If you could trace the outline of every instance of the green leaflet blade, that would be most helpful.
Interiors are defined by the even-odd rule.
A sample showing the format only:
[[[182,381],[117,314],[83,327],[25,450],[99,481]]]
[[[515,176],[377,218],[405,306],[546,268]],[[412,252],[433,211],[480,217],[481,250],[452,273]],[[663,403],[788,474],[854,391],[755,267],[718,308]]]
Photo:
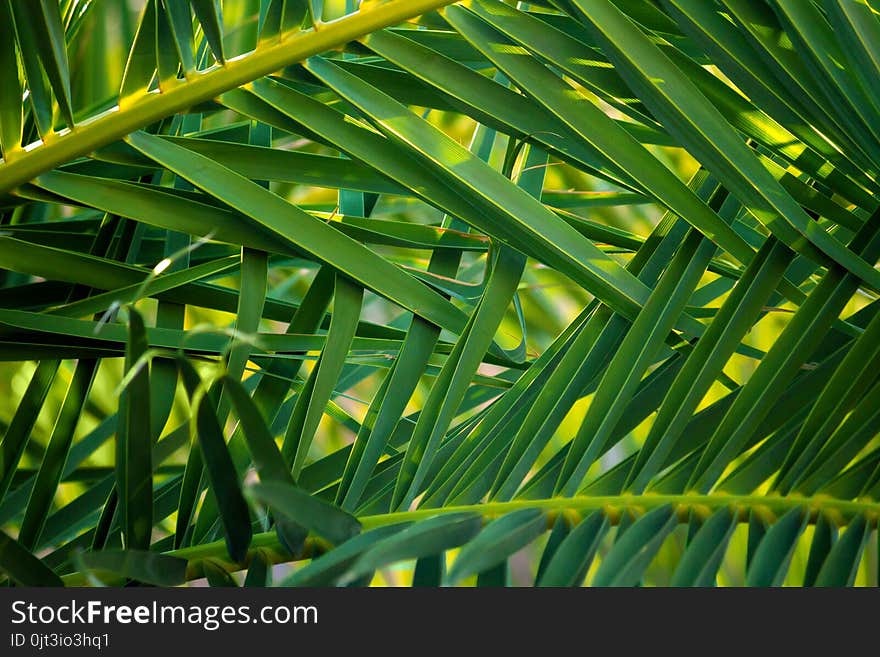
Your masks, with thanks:
[[[729,541],[737,525],[736,513],[731,509],[720,509],[705,521],[690,542],[673,575],[671,586],[690,586],[703,587],[714,586],[717,572],[725,553]]]
[[[99,575],[104,574],[133,580],[157,586],[177,586],[185,583],[186,575],[187,561],[173,556],[133,549],[109,550],[86,553],[80,557],[84,566]]]
[[[678,523],[674,510],[670,505],[656,508],[634,522],[616,542],[611,550],[601,563],[592,581],[592,586],[600,587],[611,586],[634,586],[638,584],[645,570],[653,559],[666,537],[674,530]]]
[[[419,558],[440,553],[448,549],[462,545],[477,535],[482,525],[482,520],[479,514],[461,512],[439,515],[417,523],[377,543],[364,552],[352,565],[344,579],[349,582],[368,574],[383,566],[403,560]]]
[[[251,495],[257,500],[266,504],[274,511],[311,530],[334,544],[341,544],[361,532],[361,523],[351,515],[291,484],[275,481],[268,481],[252,485],[249,490]]]
[[[526,547],[546,530],[547,522],[543,513],[536,509],[523,509],[506,515],[491,522],[481,531],[479,535],[462,548],[447,576],[447,581],[451,586],[471,575],[481,573],[505,562],[507,558],[520,549]]]
[[[788,512],[767,530],[761,539],[747,570],[746,581],[746,586],[771,587],[781,586],[784,580],[799,537],[806,526],[807,518],[802,509],[794,508]]]
[[[600,542],[607,532],[609,525],[608,519],[603,513],[596,511],[580,521],[560,543],[542,575],[537,582],[537,586],[550,587],[568,587],[581,585],[597,551]]]
[[[394,523],[375,528],[358,535],[343,543],[327,553],[315,558],[303,568],[295,572],[280,582],[280,586],[302,587],[323,586],[335,586],[361,555],[372,547],[397,534],[412,524],[408,523]]]
[[[281,238],[306,250],[373,290],[436,323],[457,332],[465,325],[460,311],[392,264],[356,242],[342,235],[329,226],[305,213],[269,191],[202,156],[145,133],[137,133],[129,136],[128,141],[139,150],[267,228]]]
[[[129,337],[126,350],[126,372],[131,378],[123,394],[127,397],[121,407],[124,411],[125,430],[122,451],[124,458],[122,465],[125,469],[124,486],[120,486],[124,500],[122,506],[125,513],[125,544],[127,549],[146,550],[150,545],[153,523],[153,482],[152,449],[153,445],[150,413],[151,406],[149,365],[143,358],[147,349],[147,338],[142,316],[131,306],[128,310],[129,316]]]
[[[63,586],[62,580],[26,548],[3,531],[0,531],[0,569],[12,579],[23,586]]]

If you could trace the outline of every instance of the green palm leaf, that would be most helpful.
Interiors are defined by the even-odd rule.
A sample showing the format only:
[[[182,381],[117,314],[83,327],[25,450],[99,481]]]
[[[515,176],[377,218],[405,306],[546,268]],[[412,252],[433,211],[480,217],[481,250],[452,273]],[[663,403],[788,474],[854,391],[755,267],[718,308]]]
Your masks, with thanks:
[[[0,574],[14,585],[182,585],[202,578],[210,586],[521,585],[554,586],[859,586],[876,584],[880,475],[880,273],[880,84],[880,18],[871,4],[852,0],[565,0],[201,1],[77,2],[0,0]]]

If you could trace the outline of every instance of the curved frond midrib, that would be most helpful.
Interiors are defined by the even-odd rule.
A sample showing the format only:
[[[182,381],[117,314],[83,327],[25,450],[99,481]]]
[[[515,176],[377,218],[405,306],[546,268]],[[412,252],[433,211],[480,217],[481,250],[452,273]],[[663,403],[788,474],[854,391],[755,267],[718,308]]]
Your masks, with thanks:
[[[0,195],[5,194],[45,172],[121,138],[134,131],[193,106],[210,100],[224,92],[240,87],[271,73],[315,55],[335,49],[366,34],[400,23],[452,3],[455,0],[398,0],[364,11],[359,11],[337,20],[319,24],[317,29],[283,33],[277,41],[182,80],[166,91],[148,93],[135,100],[120,98],[120,105],[69,130],[65,130],[17,152],[9,161],[0,160]]]
[[[363,530],[404,522],[413,522],[440,515],[467,512],[481,515],[485,522],[520,509],[538,509],[547,513],[548,529],[560,514],[583,514],[602,510],[613,526],[619,522],[624,512],[633,511],[642,514],[652,509],[668,505],[674,508],[681,522],[686,522],[692,512],[704,518],[720,508],[730,508],[736,511],[739,522],[747,522],[752,512],[764,515],[771,521],[793,509],[800,508],[808,514],[807,523],[815,523],[821,514],[837,525],[844,526],[855,516],[864,514],[869,527],[876,527],[880,518],[880,500],[843,500],[822,495],[808,496],[786,496],[734,495],[723,493],[701,494],[647,494],[640,495],[624,494],[617,495],[559,497],[431,508],[359,517]],[[223,565],[232,573],[244,566],[229,561],[225,539],[171,551],[167,555],[187,560],[187,580],[202,577],[201,564],[208,559]],[[279,563],[289,561],[275,531],[254,534],[247,559],[258,549],[277,551]],[[309,538],[297,559],[312,558],[327,550],[329,546],[319,538]],[[62,577],[66,586],[86,585],[87,581],[83,573],[75,572]]]

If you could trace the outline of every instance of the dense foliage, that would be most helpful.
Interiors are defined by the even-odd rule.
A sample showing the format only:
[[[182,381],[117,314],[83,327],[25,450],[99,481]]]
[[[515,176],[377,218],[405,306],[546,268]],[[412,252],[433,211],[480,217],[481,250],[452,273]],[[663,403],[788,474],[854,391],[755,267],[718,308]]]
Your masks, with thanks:
[[[880,474],[880,92],[880,2],[876,0],[363,0],[140,0],[0,0],[0,568],[14,584],[177,584],[204,578],[212,585],[683,585],[875,585]]]

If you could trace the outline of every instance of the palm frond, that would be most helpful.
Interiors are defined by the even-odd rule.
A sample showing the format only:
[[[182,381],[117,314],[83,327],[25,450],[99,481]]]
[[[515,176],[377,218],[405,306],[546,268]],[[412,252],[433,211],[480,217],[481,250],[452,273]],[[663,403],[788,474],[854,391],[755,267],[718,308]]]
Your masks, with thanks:
[[[134,15],[127,3],[0,0],[0,427],[0,572],[20,585],[179,585],[204,577],[210,586],[516,585],[561,586],[870,585],[877,582],[880,503],[880,272],[879,8],[856,0],[553,0],[529,3],[469,0],[144,2]]]

